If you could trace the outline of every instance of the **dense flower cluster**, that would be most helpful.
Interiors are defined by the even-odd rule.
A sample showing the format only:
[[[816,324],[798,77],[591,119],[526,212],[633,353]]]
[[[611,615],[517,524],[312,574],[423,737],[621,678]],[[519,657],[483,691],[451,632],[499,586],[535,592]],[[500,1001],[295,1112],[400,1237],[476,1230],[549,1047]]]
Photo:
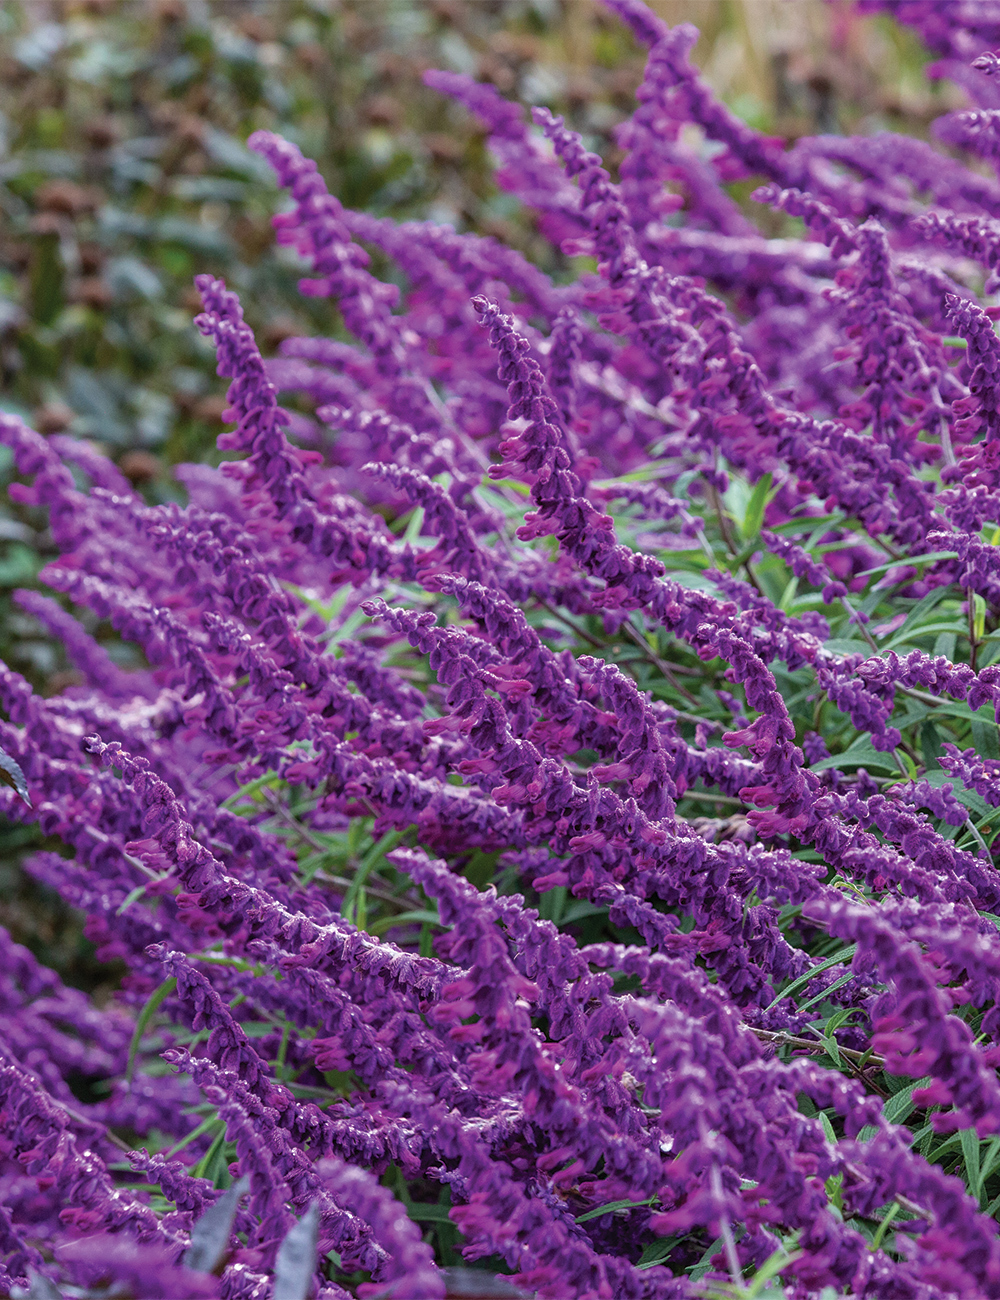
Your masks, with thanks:
[[[496,240],[346,211],[296,145],[264,132],[250,139],[291,199],[274,226],[309,269],[301,292],[334,300],[349,338],[291,338],[267,361],[226,284],[200,275],[198,325],[229,382],[221,465],[185,473],[189,504],[148,505],[94,449],[0,414],[0,441],[14,457],[16,506],[46,518],[59,554],[18,604],[65,646],[77,683],[46,699],[0,663],[0,811],[48,837],[26,869],[86,916],[86,936],[125,972],[113,1001],[99,1008],[0,930],[0,1290],[260,1300],[314,1284],[316,1297],[445,1297],[455,1253],[543,1300],[665,1300],[732,1286],[766,1267],[795,1296],[1000,1297],[1000,876],[992,847],[1000,799],[1000,342],[977,294],[1000,260],[1000,185],[913,140],[764,139],[716,100],[689,61],[695,30],[667,27],[637,0],[605,0],[650,52],[636,114],[621,130],[620,184],[559,117],[520,109],[458,73],[427,76],[485,123],[503,175],[563,254],[597,261],[559,284]],[[971,3],[919,4],[906,15],[980,98],[938,135],[995,159],[996,24]],[[736,204],[730,183],[754,177],[757,202],[805,224],[806,237],[767,238]],[[373,277],[368,246],[395,265],[398,285]]]

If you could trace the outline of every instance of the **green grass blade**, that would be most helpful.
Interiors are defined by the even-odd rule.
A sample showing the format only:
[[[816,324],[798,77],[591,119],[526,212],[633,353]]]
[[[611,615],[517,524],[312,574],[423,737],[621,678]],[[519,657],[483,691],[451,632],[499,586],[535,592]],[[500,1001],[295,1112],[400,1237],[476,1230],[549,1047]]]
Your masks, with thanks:
[[[621,1200],[597,1207],[577,1217],[574,1222],[580,1224],[614,1211],[651,1205],[657,1198],[655,1196],[638,1202],[626,1200]]]
[[[437,912],[426,910],[414,910],[379,919],[370,926],[368,932],[373,935],[380,936],[397,926],[410,923],[424,923],[444,927]]]
[[[144,1033],[152,1018],[163,1001],[176,989],[177,983],[176,977],[171,976],[166,979],[150,996],[139,1015],[130,1044],[125,1078],[127,1084],[132,1081],[136,1056]]]

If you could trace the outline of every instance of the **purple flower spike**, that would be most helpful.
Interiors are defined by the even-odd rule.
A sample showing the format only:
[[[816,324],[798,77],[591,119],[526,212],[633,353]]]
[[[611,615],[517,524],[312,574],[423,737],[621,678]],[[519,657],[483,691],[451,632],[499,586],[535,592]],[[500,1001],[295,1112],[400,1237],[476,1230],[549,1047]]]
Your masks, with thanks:
[[[97,448],[0,414],[13,520],[48,549],[36,589],[16,591],[11,644],[41,625],[73,672],[51,676],[37,640],[23,674],[0,662],[0,810],[29,880],[80,916],[92,995],[42,965],[53,936],[0,934],[0,1288],[78,1295],[431,1299],[466,1286],[551,1300],[671,1300],[778,1284],[789,1296],[1000,1297],[994,1145],[1000,1130],[1000,749],[1000,352],[991,297],[1000,260],[1000,184],[932,143],[883,133],[768,140],[716,99],[694,65],[695,28],[668,25],[638,0],[607,0],[649,56],[634,115],[617,128],[618,176],[561,117],[520,107],[462,73],[425,76],[484,125],[503,188],[537,213],[528,255],[445,225],[347,211],[299,148],[266,131],[250,138],[290,196],[277,239],[305,261],[301,292],[334,302],[344,338],[289,338],[265,360],[233,289],[203,274],[198,322],[228,391],[221,464],[179,468],[189,501],[148,503]],[[916,27],[971,103],[937,131],[986,158],[995,154],[1000,27],[988,4],[915,0],[891,13]]]

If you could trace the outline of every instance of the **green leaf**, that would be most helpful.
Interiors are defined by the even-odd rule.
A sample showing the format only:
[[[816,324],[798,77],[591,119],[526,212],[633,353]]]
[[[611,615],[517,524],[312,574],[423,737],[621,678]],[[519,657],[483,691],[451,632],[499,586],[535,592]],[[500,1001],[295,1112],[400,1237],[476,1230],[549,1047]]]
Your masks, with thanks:
[[[921,750],[925,766],[928,771],[935,770],[942,770],[938,761],[938,757],[942,751],[942,742],[938,731],[933,721],[927,719],[921,729]]]
[[[961,1146],[966,1172],[966,1181],[973,1196],[978,1199],[980,1188],[980,1141],[974,1129],[963,1129],[960,1133]]]
[[[330,630],[327,639],[327,644],[331,646],[352,638],[355,631],[368,620],[362,610],[358,609],[354,611],[337,627]]]
[[[277,1023],[265,1021],[242,1021],[240,1026],[244,1033],[249,1038],[263,1038],[274,1032],[279,1026]]]
[[[690,1275],[692,1281],[699,1281],[711,1268],[711,1260],[724,1246],[723,1240],[720,1236],[710,1244],[696,1264],[692,1265],[686,1270]]]
[[[269,787],[281,779],[278,771],[271,770],[249,782],[240,788],[222,802],[221,807],[232,810],[236,804],[251,797],[262,789]]]
[[[978,1191],[978,1195],[982,1201],[984,1188],[987,1180],[992,1174],[996,1166],[1000,1161],[1000,1137],[994,1137],[991,1141],[984,1158],[982,1158]]]
[[[909,611],[904,628],[908,628],[918,626],[923,618],[934,610],[939,603],[949,594],[950,588],[942,586],[936,588],[918,601]]]
[[[557,926],[561,924],[563,912],[568,895],[568,890],[566,886],[556,886],[542,894],[539,902],[538,911],[541,919],[551,921]]]
[[[933,655],[936,656],[942,655],[950,661],[954,661],[957,638],[954,632],[942,632],[937,636],[933,650]]]
[[[450,1223],[450,1206],[441,1204],[411,1203],[407,1208],[407,1212],[410,1218],[418,1222],[443,1222]]]
[[[153,236],[159,240],[175,244],[191,252],[213,257],[228,258],[232,249],[231,239],[221,229],[177,216],[164,216],[153,220]]]
[[[795,598],[798,585],[798,578],[793,574],[783,591],[778,602],[778,607],[783,610],[788,611]]]
[[[194,1177],[206,1178],[218,1187],[228,1187],[231,1181],[228,1171],[228,1163],[225,1152],[226,1140],[226,1132],[224,1126],[216,1136],[206,1154],[194,1167],[191,1172]]]
[[[580,900],[570,904],[562,916],[561,923],[563,927],[577,921],[593,915],[607,914],[607,908],[598,906],[585,900]]]
[[[125,1078],[127,1083],[131,1082],[133,1076],[136,1056],[145,1031],[160,1005],[177,987],[176,977],[170,976],[151,994],[138,1017],[130,1045]]]
[[[904,625],[882,648],[883,653],[913,641],[921,637],[935,635],[940,633],[965,634],[967,623],[956,619],[951,619],[944,621],[936,621],[921,625]]]
[[[882,1220],[873,1239],[871,1248],[873,1252],[879,1249],[886,1233],[891,1223],[899,1212],[900,1208],[898,1202],[893,1202],[885,1216]]]
[[[638,1207],[650,1206],[657,1198],[656,1196],[637,1202],[626,1200],[621,1200],[597,1207],[577,1217],[575,1221],[579,1223],[583,1223],[611,1212]]]
[[[932,707],[934,715],[940,715],[957,718],[970,722],[975,719],[976,715],[964,701],[957,701],[943,696],[938,699]]]
[[[846,947],[791,982],[771,1003],[766,1010],[769,1010],[807,985],[814,977],[830,967],[851,959],[857,951],[857,943]]]
[[[170,1158],[197,1138],[210,1131],[222,1122],[213,1114],[206,1119],[166,1152],[166,1158]]]
[[[742,532],[744,540],[748,542],[759,535],[772,483],[772,474],[768,472],[762,476],[755,486],[747,506],[742,525]]]
[[[915,1090],[928,1086],[931,1081],[931,1076],[927,1076],[907,1086],[896,1093],[885,1102],[883,1109],[884,1118],[889,1122],[895,1124],[902,1124],[916,1108],[911,1096]]]
[[[824,642],[824,649],[839,654],[848,654],[863,652],[867,655],[871,653],[867,643],[862,640],[859,629],[856,636],[852,636],[851,632],[855,625],[851,625],[844,629],[844,635],[836,638],[831,638]]]
[[[379,919],[368,928],[368,932],[373,935],[380,936],[400,925],[419,922],[444,928],[439,916],[436,912],[427,910],[414,910]]]
[[[1000,759],[1000,742],[997,725],[994,721],[974,716],[971,725],[972,743],[978,757],[986,759]]]
[[[841,511],[832,514],[821,516],[802,516],[774,525],[771,531],[779,534],[808,532],[821,534],[830,530],[845,520],[846,516]],[[809,549],[808,544],[804,549]]]
[[[871,576],[899,568],[924,565],[946,559],[955,559],[959,557],[955,551],[938,551],[915,556],[909,555],[902,559],[893,559],[886,563],[862,572],[855,576]]]
[[[802,1257],[804,1252],[800,1250],[789,1252],[783,1245],[767,1259],[755,1273],[749,1285],[744,1291],[741,1300],[754,1300],[760,1296],[771,1280],[783,1270]]]
[[[664,1262],[670,1255],[675,1247],[681,1240],[681,1236],[673,1236],[653,1242],[646,1246],[636,1266],[640,1270],[648,1269]]]
[[[363,929],[363,919],[360,915],[360,902],[364,885],[368,877],[389,851],[403,840],[403,832],[392,831],[383,836],[367,853],[356,871],[349,887],[345,894],[341,911],[343,917]]]
[[[143,896],[146,890],[146,884],[135,886],[128,894],[119,907],[116,912],[116,916],[121,916],[129,906]]]
[[[853,971],[849,971],[836,980],[819,994],[797,1008],[801,1014],[823,1001],[831,994],[855,977]]]
[[[183,1263],[190,1270],[212,1274],[226,1255],[240,1197],[249,1190],[249,1178],[244,1175],[216,1201],[206,1209],[192,1227],[189,1246],[183,1257]]]
[[[31,308],[34,319],[43,325],[51,325],[62,307],[64,299],[63,290],[64,276],[58,235],[54,232],[37,235],[34,241],[34,254],[31,261],[30,280]]]
[[[869,770],[874,767],[883,771],[898,772],[898,766],[892,754],[875,750],[867,736],[861,736],[846,750],[841,753],[812,764],[810,770],[817,771],[827,768],[864,767]]]
[[[658,547],[656,552],[658,557],[668,570],[683,569],[693,571],[704,571],[706,560],[705,552],[701,549],[693,550],[675,550],[664,547]]]
[[[31,808],[32,804],[23,770],[17,762],[0,747],[0,782],[14,789],[20,798]]]
[[[315,1200],[299,1221],[292,1226],[279,1247],[275,1261],[272,1300],[306,1300],[311,1288],[317,1264],[317,1244],[320,1206]]]
[[[973,636],[977,642],[982,639],[985,631],[986,603],[983,597],[977,593],[972,593],[973,605]]]
[[[501,489],[515,492],[525,497],[530,495],[530,486],[518,480],[508,479],[493,480],[488,478],[482,478],[480,485],[481,490],[491,491],[495,495]],[[627,481],[644,477],[641,473],[638,472],[634,475],[627,475],[623,478]]]

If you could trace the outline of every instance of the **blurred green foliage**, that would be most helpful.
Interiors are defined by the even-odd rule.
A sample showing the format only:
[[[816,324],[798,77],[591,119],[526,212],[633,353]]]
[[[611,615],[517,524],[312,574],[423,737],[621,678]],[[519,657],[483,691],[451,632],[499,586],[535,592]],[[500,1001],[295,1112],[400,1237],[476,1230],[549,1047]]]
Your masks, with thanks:
[[[0,78],[5,88],[0,134],[0,371],[5,405],[34,419],[41,432],[64,429],[107,445],[133,480],[167,487],[163,465],[210,455],[223,403],[211,353],[191,327],[194,273],[222,274],[241,294],[250,320],[268,349],[292,332],[333,331],[338,323],[331,304],[298,297],[294,258],[273,249],[269,219],[279,201],[267,166],[244,148],[247,135],[258,127],[279,130],[312,156],[344,204],[400,218],[418,215],[497,235],[550,266],[554,255],[534,235],[533,222],[493,182],[483,135],[467,114],[422,85],[421,73],[431,65],[452,68],[492,82],[511,98],[560,110],[613,165],[615,127],[631,110],[644,59],[622,25],[592,0],[405,0],[285,0],[280,4],[169,0],[129,5],[94,0],[49,7],[10,3],[0,10]],[[820,0],[749,4],[690,1],[659,6],[668,20],[695,19],[706,31],[696,55],[735,107],[756,125],[794,135],[806,130],[877,125],[907,110],[918,125],[926,104],[904,104],[908,72],[920,73],[920,54],[892,24],[846,22]]]

